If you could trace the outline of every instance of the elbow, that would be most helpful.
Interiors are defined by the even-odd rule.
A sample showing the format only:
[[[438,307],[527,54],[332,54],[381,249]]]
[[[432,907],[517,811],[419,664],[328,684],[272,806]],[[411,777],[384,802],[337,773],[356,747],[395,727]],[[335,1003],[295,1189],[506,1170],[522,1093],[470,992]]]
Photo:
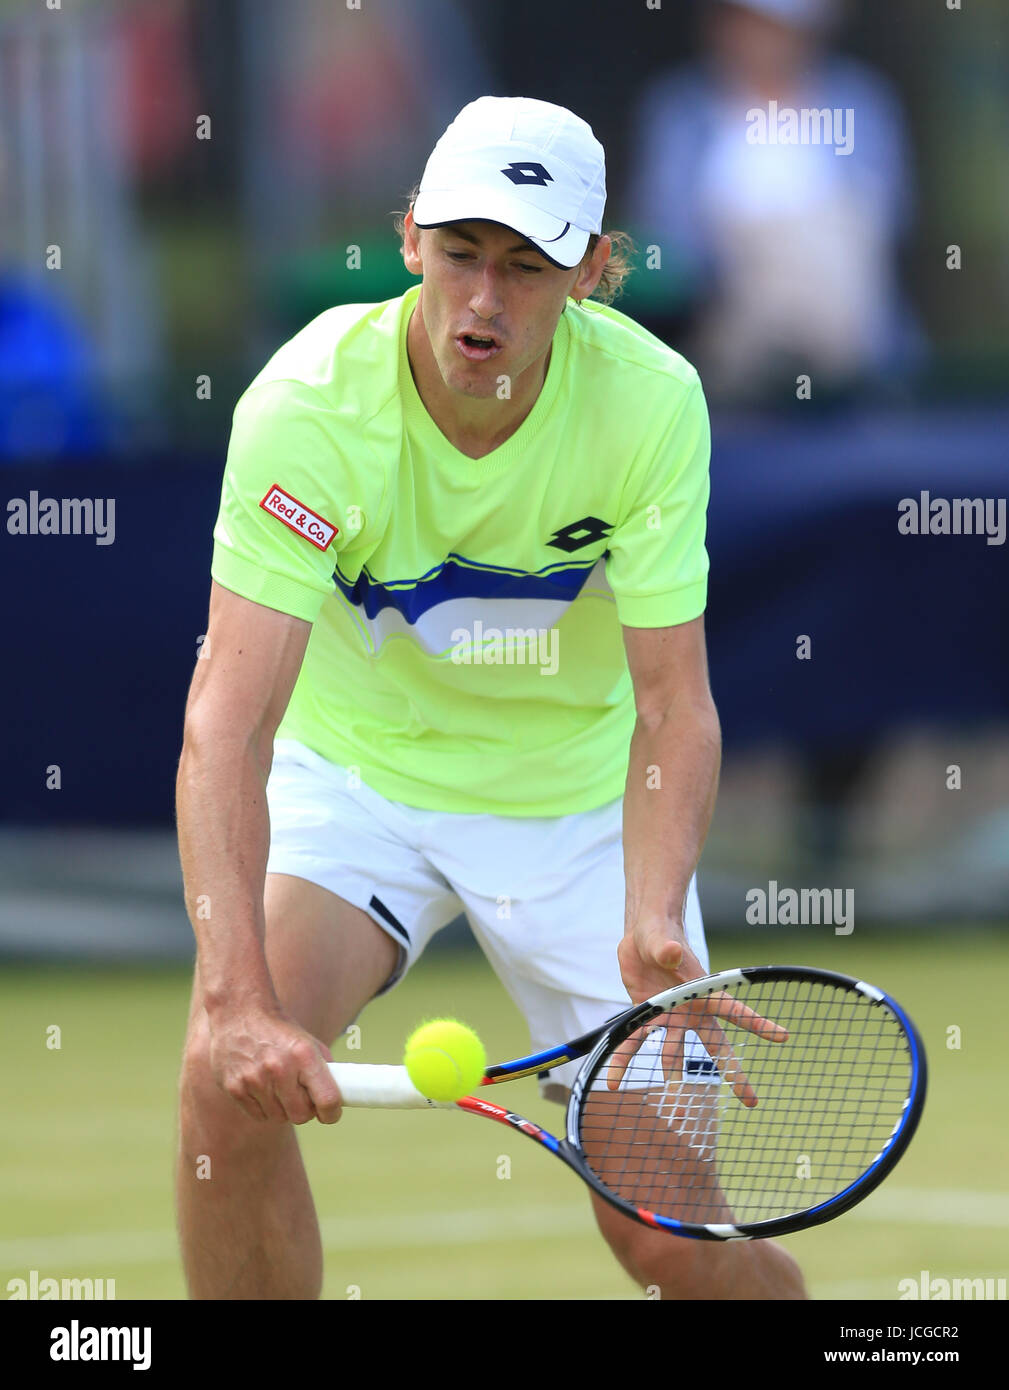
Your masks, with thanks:
[[[190,715],[185,719],[180,766],[180,777],[184,767],[204,768],[208,762],[221,758],[238,761],[252,754],[263,777],[268,776],[272,763],[274,730],[264,724],[247,729],[239,722],[223,722]]]
[[[664,703],[639,703],[636,709],[636,720],[639,728],[651,733],[663,728],[691,731],[692,738],[708,745],[717,751],[721,750],[721,728],[716,706],[709,692],[700,696],[680,695]]]

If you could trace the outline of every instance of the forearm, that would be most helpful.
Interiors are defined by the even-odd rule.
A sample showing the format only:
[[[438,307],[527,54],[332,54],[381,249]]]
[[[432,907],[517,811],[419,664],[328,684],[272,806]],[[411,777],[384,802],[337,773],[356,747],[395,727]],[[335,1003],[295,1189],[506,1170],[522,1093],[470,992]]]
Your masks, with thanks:
[[[624,862],[626,887],[626,933],[645,920],[663,921],[682,929],[683,906],[690,881],[698,863],[714,810],[721,755],[721,739],[717,714],[712,703],[681,702],[673,705],[662,719],[648,720],[639,717],[632,736],[623,813]]]
[[[252,742],[188,728],[177,775],[176,800],[179,849],[187,911],[196,936],[201,987],[208,1011],[241,1002],[276,1007],[277,1003],[264,952],[265,921],[263,899],[270,830],[265,788],[268,770]]]

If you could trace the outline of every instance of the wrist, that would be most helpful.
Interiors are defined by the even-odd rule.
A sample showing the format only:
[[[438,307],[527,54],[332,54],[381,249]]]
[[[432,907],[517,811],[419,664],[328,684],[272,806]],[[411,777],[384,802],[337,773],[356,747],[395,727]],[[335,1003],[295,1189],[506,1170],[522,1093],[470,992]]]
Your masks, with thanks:
[[[656,936],[675,939],[686,942],[686,934],[682,919],[661,914],[638,915],[634,920],[628,920],[625,926],[625,936],[637,939]]]
[[[278,1015],[283,1011],[271,984],[252,986],[239,984],[235,982],[225,982],[205,989],[202,994],[204,1008],[211,1022],[215,1023],[236,1015],[253,1013]]]

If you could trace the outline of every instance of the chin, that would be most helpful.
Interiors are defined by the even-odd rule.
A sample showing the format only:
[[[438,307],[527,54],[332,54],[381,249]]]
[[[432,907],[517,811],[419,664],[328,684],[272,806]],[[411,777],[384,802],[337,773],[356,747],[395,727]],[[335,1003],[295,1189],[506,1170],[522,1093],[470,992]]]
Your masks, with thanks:
[[[454,362],[448,373],[441,371],[443,381],[449,389],[471,397],[483,398],[495,396],[498,388],[497,372],[482,371],[478,364],[460,366]]]

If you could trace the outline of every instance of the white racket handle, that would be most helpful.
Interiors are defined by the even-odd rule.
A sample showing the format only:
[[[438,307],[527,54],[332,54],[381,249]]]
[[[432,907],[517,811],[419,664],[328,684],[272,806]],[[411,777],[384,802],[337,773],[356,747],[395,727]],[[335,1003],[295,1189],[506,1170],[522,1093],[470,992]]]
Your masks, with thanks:
[[[412,1085],[405,1066],[368,1064],[328,1063],[328,1067],[340,1090],[344,1105],[349,1107],[372,1108],[454,1108],[454,1102],[436,1102],[425,1097]]]

